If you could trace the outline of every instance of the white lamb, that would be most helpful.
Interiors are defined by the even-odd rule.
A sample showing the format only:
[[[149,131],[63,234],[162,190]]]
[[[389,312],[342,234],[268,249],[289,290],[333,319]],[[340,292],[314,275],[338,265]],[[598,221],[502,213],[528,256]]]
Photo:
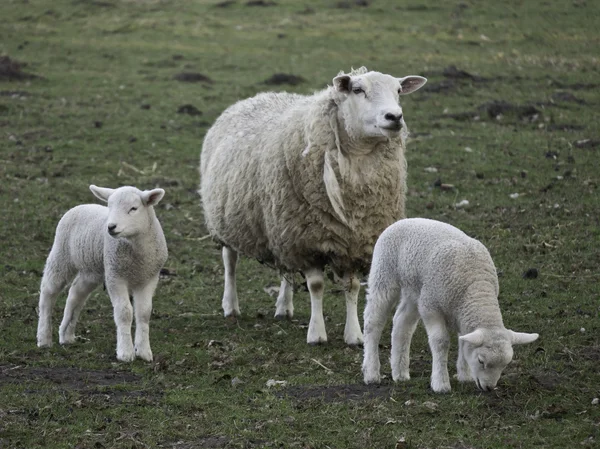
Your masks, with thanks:
[[[451,225],[428,219],[415,218],[401,220],[385,230],[376,243],[368,284],[367,302],[364,315],[364,355],[363,368],[364,380],[367,384],[380,382],[380,365],[378,347],[383,328],[393,308],[397,306],[393,320],[391,358],[392,376],[395,381],[409,380],[409,351],[412,336],[420,318],[424,322],[432,355],[431,389],[436,392],[449,392],[451,388],[447,365],[450,329],[459,333],[459,349],[457,365],[458,380],[462,382],[474,380],[480,389],[486,391],[494,388],[503,370],[513,358],[512,345],[532,342],[538,338],[538,333],[517,333],[504,327],[498,301],[499,288],[495,266],[485,246]]]
[[[307,339],[310,344],[326,342],[327,338],[322,309],[324,285],[323,270],[326,264],[345,282],[347,315],[344,336],[346,343],[353,345],[362,343],[363,338],[357,314],[357,299],[360,286],[358,274],[367,272],[374,244],[379,234],[393,222],[403,217],[406,187],[405,140],[407,133],[398,96],[413,92],[425,84],[426,79],[418,76],[399,78],[367,70],[363,67],[348,74],[341,73],[333,79],[333,86],[309,96],[284,93],[264,93],[237,103],[225,110],[208,132],[204,140],[200,163],[202,200],[207,228],[216,240],[222,243],[225,269],[225,286],[222,304],[225,316],[240,315],[235,279],[238,252],[282,270],[283,276],[275,314],[277,318],[293,317],[293,288],[285,273],[304,272],[310,293],[312,310]]]
[[[37,340],[39,347],[52,346],[52,309],[60,292],[72,281],[59,331],[60,345],[75,342],[75,329],[78,318],[88,296],[96,287],[104,282],[114,308],[114,317],[117,329],[117,359],[121,361],[132,361],[136,356],[149,362],[153,358],[149,340],[149,323],[152,307],[152,299],[159,277],[159,273],[167,258],[167,246],[161,226],[155,214],[154,207],[164,196],[163,188],[144,191],[128,186],[115,189],[103,188],[91,185],[90,189],[99,199],[108,203],[108,207],[94,204],[79,205],[68,211],[58,223],[54,243],[45,265],[41,286]],[[131,334],[133,315],[130,292],[133,296],[136,326],[134,347]]]

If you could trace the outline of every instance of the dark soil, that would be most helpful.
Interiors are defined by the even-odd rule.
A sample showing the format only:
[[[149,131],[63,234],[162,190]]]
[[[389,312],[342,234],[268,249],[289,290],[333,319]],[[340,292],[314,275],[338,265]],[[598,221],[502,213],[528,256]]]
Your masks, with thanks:
[[[100,387],[126,384],[139,383],[140,377],[131,373],[107,370],[108,371],[96,370],[84,370],[76,368],[66,367],[47,368],[43,367],[31,367],[16,365],[0,365],[0,385],[28,382],[50,382],[71,390],[83,390],[93,387]]]
[[[447,78],[452,79],[479,81],[483,81],[485,79],[477,75],[474,75],[466,71],[459,69],[455,65],[451,65],[442,70],[442,75]]]
[[[281,85],[285,84],[292,85],[298,85],[306,81],[305,79],[299,76],[294,75],[290,74],[280,73],[276,73],[266,80],[265,79],[264,84],[271,85]]]
[[[21,71],[26,64],[14,60],[7,56],[0,56],[0,80],[16,81],[23,80],[33,79],[40,78],[36,75]]]
[[[273,1],[257,0],[252,0],[247,2],[246,1],[246,6],[257,6],[264,7],[271,6],[275,6],[278,4],[277,3]]]
[[[586,101],[576,97],[576,96],[569,92],[555,92],[551,97],[552,100],[556,102],[572,102],[580,104],[586,104]]]
[[[191,104],[187,104],[180,106],[177,111],[177,113],[184,114],[192,115],[193,116],[197,116],[202,115],[201,111]]]
[[[594,148],[600,145],[600,140],[592,139],[582,139],[584,140],[579,140],[574,142],[573,145],[577,148],[582,148],[580,149],[589,148]]]
[[[207,76],[200,73],[194,72],[182,72],[174,75],[173,79],[183,82],[203,82],[211,84],[214,81]]]
[[[323,386],[308,386],[304,385],[289,387],[275,394],[280,397],[286,396],[291,397],[299,401],[304,401],[308,399],[320,399],[326,402],[342,402],[368,400],[379,398],[389,398],[394,388],[393,386],[372,385],[372,386],[358,384],[356,385],[349,384],[347,385]]]

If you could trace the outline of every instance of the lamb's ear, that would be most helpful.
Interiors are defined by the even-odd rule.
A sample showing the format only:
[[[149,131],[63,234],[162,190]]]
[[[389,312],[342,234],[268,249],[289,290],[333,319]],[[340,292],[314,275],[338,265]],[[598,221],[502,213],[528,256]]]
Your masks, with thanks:
[[[539,334],[535,333],[529,333],[515,332],[511,330],[508,330],[509,336],[511,340],[512,345],[526,344],[534,341],[538,339]]]
[[[484,338],[484,333],[482,329],[476,329],[476,330],[468,334],[459,337],[459,340],[462,341],[468,342],[474,346],[480,346],[483,344]]]
[[[427,81],[427,79],[423,77],[419,76],[407,76],[399,79],[401,87],[399,94],[404,95],[409,94],[419,89],[424,86]]]
[[[351,88],[351,77],[348,75],[343,74],[336,76],[333,80],[333,84],[337,91],[347,93],[349,93]]]
[[[105,202],[108,202],[109,197],[114,193],[115,189],[106,188],[100,187],[98,187],[94,185],[90,185],[89,187],[92,193],[99,199]]]
[[[163,197],[165,193],[164,189],[156,188],[158,189],[149,190],[142,192],[142,199],[143,203],[147,206],[153,206],[159,203]]]

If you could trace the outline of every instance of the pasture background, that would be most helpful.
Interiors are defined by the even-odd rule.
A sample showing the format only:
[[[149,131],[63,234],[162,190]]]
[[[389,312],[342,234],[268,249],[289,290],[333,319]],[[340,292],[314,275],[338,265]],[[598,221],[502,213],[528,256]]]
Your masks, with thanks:
[[[599,278],[600,246],[598,184],[600,7],[593,1],[316,1],[165,1],[3,0],[0,9],[0,55],[4,56],[0,70],[0,447],[164,448],[461,448],[598,447],[600,408],[591,401],[600,395]],[[395,385],[389,380],[389,327],[383,341],[382,366],[387,378],[381,387],[362,387],[360,367],[363,351],[343,345],[344,301],[336,285],[329,283],[324,306],[330,343],[319,347],[305,345],[310,300],[298,281],[295,318],[288,323],[274,320],[274,300],[263,289],[278,284],[277,273],[251,260],[240,260],[238,282],[243,317],[236,323],[225,320],[221,314],[222,268],[219,249],[207,239],[197,193],[199,155],[203,136],[216,117],[231,103],[267,89],[308,93],[323,88],[339,71],[361,66],[398,76],[420,74],[430,78],[424,89],[401,100],[412,138],[407,149],[409,176],[408,215],[438,219],[456,225],[488,246],[500,273],[501,301],[506,327],[542,334],[536,343],[518,348],[496,391],[486,395],[454,381],[451,395],[433,395],[429,389],[430,357],[423,328],[418,329],[412,348],[412,381]],[[143,188],[162,187],[168,191],[158,210],[171,253],[155,297],[150,331],[155,363],[116,364],[114,326],[109,298],[100,288],[91,295],[77,330],[82,339],[71,347],[36,348],[38,285],[57,221],[68,208],[94,199],[87,185],[115,186],[130,184]],[[298,85],[269,85],[264,82],[277,72],[303,77]],[[193,83],[176,79],[180,73],[199,73],[210,79]],[[57,329],[66,297],[62,295],[54,312]],[[266,387],[269,379],[287,381],[287,386]],[[454,206],[466,198],[468,207]]]

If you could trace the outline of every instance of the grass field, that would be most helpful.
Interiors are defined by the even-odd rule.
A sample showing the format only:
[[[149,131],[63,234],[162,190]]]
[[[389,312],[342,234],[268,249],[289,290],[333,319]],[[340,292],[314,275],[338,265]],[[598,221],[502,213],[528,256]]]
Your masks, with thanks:
[[[407,2],[280,0],[274,2],[153,0],[3,0],[0,9],[0,438],[0,448],[436,448],[542,448],[599,447],[600,406],[592,403],[600,394],[600,230],[599,169],[600,7],[592,0]],[[217,116],[231,103],[261,91],[282,89],[306,94],[326,86],[339,71],[361,66],[398,76],[421,74],[430,80],[424,89],[403,99],[404,116],[413,136],[408,146],[409,179],[408,214],[447,221],[482,241],[490,250],[500,274],[500,304],[507,327],[542,335],[534,344],[518,347],[496,390],[485,395],[472,386],[453,383],[450,395],[434,395],[429,388],[430,355],[422,327],[413,341],[411,382],[392,384],[389,366],[389,327],[385,335],[382,364],[387,377],[379,388],[362,386],[362,350],[343,345],[345,305],[338,286],[328,283],[324,307],[330,343],[316,348],[305,344],[310,308],[308,293],[299,288],[294,319],[283,323],[273,318],[275,300],[263,290],[278,283],[277,273],[253,261],[241,259],[238,281],[243,316],[236,324],[221,317],[222,273],[219,248],[207,238],[198,197],[198,161],[203,136]],[[41,274],[60,215],[77,204],[95,201],[87,186],[91,184],[112,187],[130,184],[144,189],[159,186],[168,191],[157,212],[167,236],[170,256],[154,300],[151,333],[155,362],[116,363],[115,330],[109,298],[101,288],[92,294],[77,330],[81,338],[73,347],[36,348],[37,302]],[[270,85],[264,82],[277,72],[303,77],[299,84]],[[57,329],[66,297],[62,296],[54,314]],[[270,379],[288,383],[267,387]]]

